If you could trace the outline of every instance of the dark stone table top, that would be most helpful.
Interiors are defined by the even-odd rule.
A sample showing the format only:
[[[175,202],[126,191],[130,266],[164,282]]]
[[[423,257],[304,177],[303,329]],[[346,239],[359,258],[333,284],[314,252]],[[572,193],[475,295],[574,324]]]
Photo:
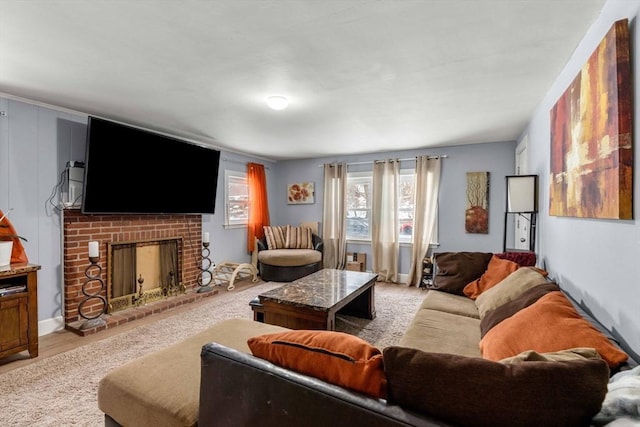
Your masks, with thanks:
[[[328,310],[349,295],[357,291],[363,287],[368,286],[377,279],[377,274],[335,269],[323,269],[277,288],[259,295],[261,302],[268,300],[296,306],[309,306],[321,310]]]

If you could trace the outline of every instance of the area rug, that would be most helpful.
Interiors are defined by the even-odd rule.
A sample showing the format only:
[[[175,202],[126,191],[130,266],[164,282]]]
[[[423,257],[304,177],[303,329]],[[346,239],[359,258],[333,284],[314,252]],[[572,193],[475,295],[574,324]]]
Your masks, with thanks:
[[[0,401],[2,405],[0,412],[0,426],[104,426],[104,415],[97,407],[97,388],[99,380],[108,372],[129,361],[146,354],[168,346],[209,327],[221,320],[235,317],[251,319],[253,315],[248,303],[255,295],[282,285],[274,283],[263,283],[241,291],[225,293],[185,312],[88,344],[5,373],[0,376]],[[424,294],[416,288],[415,293],[407,293],[407,288],[394,292],[393,286],[376,287],[375,302],[377,316],[372,320],[338,315],[336,322],[336,330],[354,334],[381,348],[396,344],[406,330],[421,301]]]

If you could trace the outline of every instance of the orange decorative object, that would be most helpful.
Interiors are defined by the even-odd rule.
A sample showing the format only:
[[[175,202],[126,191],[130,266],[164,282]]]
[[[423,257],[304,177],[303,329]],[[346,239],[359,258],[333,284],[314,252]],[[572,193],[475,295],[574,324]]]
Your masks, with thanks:
[[[11,263],[28,263],[28,258],[20,239],[13,225],[0,209],[0,218],[3,218],[0,224],[0,240],[6,241],[7,240],[13,240],[13,246],[11,258]]]

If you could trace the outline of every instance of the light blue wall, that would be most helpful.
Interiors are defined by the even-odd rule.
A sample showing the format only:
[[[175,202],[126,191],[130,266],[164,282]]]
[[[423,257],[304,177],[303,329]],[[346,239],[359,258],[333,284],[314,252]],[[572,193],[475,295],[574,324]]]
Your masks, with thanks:
[[[269,193],[271,224],[297,224],[303,221],[322,221],[322,186],[323,172],[320,164],[333,161],[358,162],[389,158],[409,158],[424,154],[450,156],[443,161],[440,206],[440,245],[437,250],[468,250],[499,251],[502,245],[504,176],[514,172],[514,142],[506,142],[441,148],[428,150],[396,151],[356,156],[276,162],[230,152],[222,151],[215,215],[203,215],[203,231],[209,231],[211,236],[211,258],[216,264],[224,261],[249,262],[250,256],[246,249],[246,228],[224,228],[224,170],[246,171],[246,162],[252,161],[265,164]],[[57,208],[60,197],[56,187],[68,161],[84,161],[87,115],[0,97],[0,108],[6,115],[0,117],[0,205],[2,209],[14,208],[11,218],[17,229],[29,240],[25,245],[30,262],[41,265],[39,276],[39,303],[38,312],[41,334],[61,328],[62,322],[61,211]],[[470,171],[490,171],[490,226],[488,235],[465,234],[464,226],[466,175]],[[311,205],[286,205],[287,184],[297,181],[314,181],[316,185],[316,203]],[[409,269],[409,247],[403,245],[400,260],[400,274],[406,274]],[[350,244],[348,250],[370,253],[369,245]],[[371,165],[359,165],[361,171]]]
[[[67,160],[83,160],[87,118],[65,112],[0,97],[0,145],[0,206],[4,211],[13,208],[10,218],[19,233],[28,240],[24,245],[30,262],[43,267],[38,274],[38,317],[41,322],[40,329],[45,332],[57,329],[62,325],[62,279],[60,211],[56,208],[59,198],[50,199]]]
[[[271,209],[278,225],[289,224],[298,224],[302,221],[322,221],[323,179],[323,170],[321,164],[342,161],[349,163],[367,162],[389,158],[409,159],[419,155],[445,155],[449,157],[443,159],[439,203],[439,245],[434,251],[471,251],[500,252],[503,244],[505,177],[514,173],[515,155],[515,142],[500,142],[405,151],[393,151],[352,156],[283,161],[278,162],[274,179],[276,200]],[[490,184],[489,201],[490,221],[488,234],[467,234],[464,228],[466,196],[466,172],[485,171],[490,172]],[[288,205],[286,197],[287,184],[303,181],[315,181],[316,204],[311,205]],[[407,274],[410,267],[410,247],[403,244],[401,248],[399,274]],[[358,244],[351,242],[348,246],[348,251],[367,253],[369,260],[371,255],[370,244]],[[371,170],[372,164],[350,166],[349,171]],[[402,162],[401,167],[415,167],[415,161]],[[370,260],[367,268],[371,269]]]
[[[19,233],[29,240],[24,245],[30,263],[41,265],[38,275],[38,308],[39,330],[41,335],[60,329],[63,325],[62,303],[63,299],[61,213],[59,208],[61,175],[69,161],[84,161],[85,151],[87,116],[0,96],[0,131],[0,208],[4,211],[15,208],[9,217]],[[219,263],[223,261],[250,262],[250,254],[246,251],[247,228],[224,229],[224,169],[246,171],[246,163],[250,161],[266,164],[268,185],[271,187],[273,162],[223,151],[221,156],[216,213],[212,215],[203,215],[203,231],[210,231],[212,244],[211,253],[212,261]]]
[[[640,285],[636,282],[640,276],[640,229],[636,220],[626,221],[596,220],[554,217],[548,216],[549,134],[549,111],[573,79],[614,21],[627,17],[631,25],[632,64],[635,76],[640,49],[637,21],[640,10],[640,1],[610,0],[534,113],[525,134],[529,142],[529,172],[540,175],[540,212],[537,242],[539,259],[561,286],[589,307],[595,316],[620,337],[627,348],[640,355]],[[218,194],[223,196],[224,168],[244,170],[247,160],[266,164],[272,223],[280,224],[322,220],[322,163],[335,161],[360,162],[393,157],[408,158],[418,154],[449,155],[443,162],[440,204],[440,245],[436,251],[472,250],[497,251],[502,249],[504,190],[504,176],[514,172],[514,141],[399,152],[395,151],[358,156],[271,162],[231,153],[222,153]],[[42,266],[39,276],[39,317],[42,331],[49,329],[61,318],[61,246],[59,213],[47,202],[67,161],[83,159],[86,116],[0,97],[0,110],[7,114],[0,117],[0,209],[14,208],[11,219],[20,233],[30,239],[25,245],[30,261]],[[471,171],[490,171],[490,223],[488,235],[472,235],[464,233],[465,173]],[[212,233],[212,256],[215,262],[229,260],[240,262],[250,260],[245,248],[246,229],[224,229],[224,197],[218,197],[215,215],[204,215],[203,230]],[[312,205],[286,205],[286,184],[298,181],[314,181],[316,185],[316,203]],[[640,168],[635,167],[634,208],[637,216],[640,195]],[[408,250],[405,246],[401,255],[401,274],[408,271]],[[367,246],[350,244],[348,250],[368,252]],[[634,105],[640,98],[640,85],[634,83]]]
[[[568,63],[539,105],[524,135],[528,136],[529,146],[529,170],[540,175],[540,215],[538,241],[538,251],[552,277],[577,300],[584,303],[605,326],[621,338],[636,355],[640,354],[640,258],[640,228],[637,220],[600,220],[550,216],[548,212],[549,204],[550,110],[575,77],[615,21],[628,18],[630,23],[632,68],[634,79],[634,132],[636,136],[634,144],[638,144],[638,101],[640,97],[640,86],[636,81],[640,51],[640,37],[638,29],[640,1],[610,0],[606,4],[601,14],[579,45]],[[640,194],[640,165],[636,146],[634,157],[635,166],[634,179],[634,217],[638,216],[638,202]]]
[[[225,170],[246,172],[248,162],[264,164],[268,189],[273,188],[274,177],[273,173],[275,162],[222,151],[221,156],[215,213],[214,215],[203,215],[202,230],[210,232],[211,246],[211,260],[217,264],[226,261],[242,263],[250,262],[252,256],[247,250],[247,227],[224,228],[225,216]],[[268,191],[268,202],[271,207],[275,199],[275,191]]]

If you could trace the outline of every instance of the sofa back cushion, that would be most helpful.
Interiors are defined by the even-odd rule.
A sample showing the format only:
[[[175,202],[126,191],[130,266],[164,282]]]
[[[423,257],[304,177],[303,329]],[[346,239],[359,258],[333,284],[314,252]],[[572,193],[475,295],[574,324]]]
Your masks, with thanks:
[[[463,295],[463,289],[469,282],[478,278],[485,272],[492,255],[491,253],[477,252],[443,252],[434,254],[434,277],[433,284],[428,286],[430,289],[434,289],[458,295]]]
[[[549,282],[531,288],[525,291],[520,295],[512,300],[489,311],[481,318],[480,327],[481,336],[484,337],[489,330],[502,321],[510,317],[519,311],[531,305],[543,296],[550,292],[561,290],[554,282]]]
[[[548,283],[546,277],[537,270],[529,267],[524,267],[518,269],[510,274],[496,285],[483,292],[477,297],[475,301],[480,317],[483,318],[487,312],[492,310],[516,298],[525,291],[533,287],[541,284]]]
[[[536,256],[535,252],[509,251],[505,252],[499,253],[494,253],[494,255],[500,258],[509,260],[517,263],[521,267],[532,266],[536,266]]]
[[[330,331],[298,330],[279,333],[260,335],[249,339],[247,343],[253,355],[294,371],[319,378],[325,381],[378,398],[386,398],[387,392],[387,384],[383,366],[383,357],[380,350],[358,337],[346,333]]]
[[[267,244],[267,247],[269,250],[274,249],[286,249],[286,243],[287,229],[289,228],[289,224],[285,226],[264,226],[263,228]]]
[[[285,247],[289,249],[313,249],[312,232],[310,228],[304,227],[292,226],[288,226],[286,232],[286,238]]]
[[[500,363],[517,363],[529,361],[566,361],[588,359],[594,358],[597,359],[602,359],[598,352],[592,348],[587,348],[581,347],[571,349],[563,350],[555,352],[541,353],[531,350],[530,349],[515,356],[499,360]]]
[[[559,290],[548,293],[540,298],[533,304],[523,309],[496,325],[486,333],[480,342],[480,349],[483,357],[495,361],[516,355],[527,350],[534,350],[538,352],[550,352],[579,347],[595,348],[612,369],[616,368],[628,360],[628,356],[578,313],[569,300]]]
[[[494,256],[492,256],[487,266],[486,270],[479,278],[472,281],[463,288],[463,294],[472,299],[476,299],[481,294],[497,284],[519,268],[518,264],[514,262]]]
[[[385,368],[388,384],[388,400],[413,410],[431,415],[456,425],[475,427],[524,427],[586,425],[599,410],[607,390],[609,371],[607,364],[598,358],[563,361],[527,361],[510,364],[505,364],[478,358],[441,353],[429,353],[410,348],[391,346],[383,350]]]

